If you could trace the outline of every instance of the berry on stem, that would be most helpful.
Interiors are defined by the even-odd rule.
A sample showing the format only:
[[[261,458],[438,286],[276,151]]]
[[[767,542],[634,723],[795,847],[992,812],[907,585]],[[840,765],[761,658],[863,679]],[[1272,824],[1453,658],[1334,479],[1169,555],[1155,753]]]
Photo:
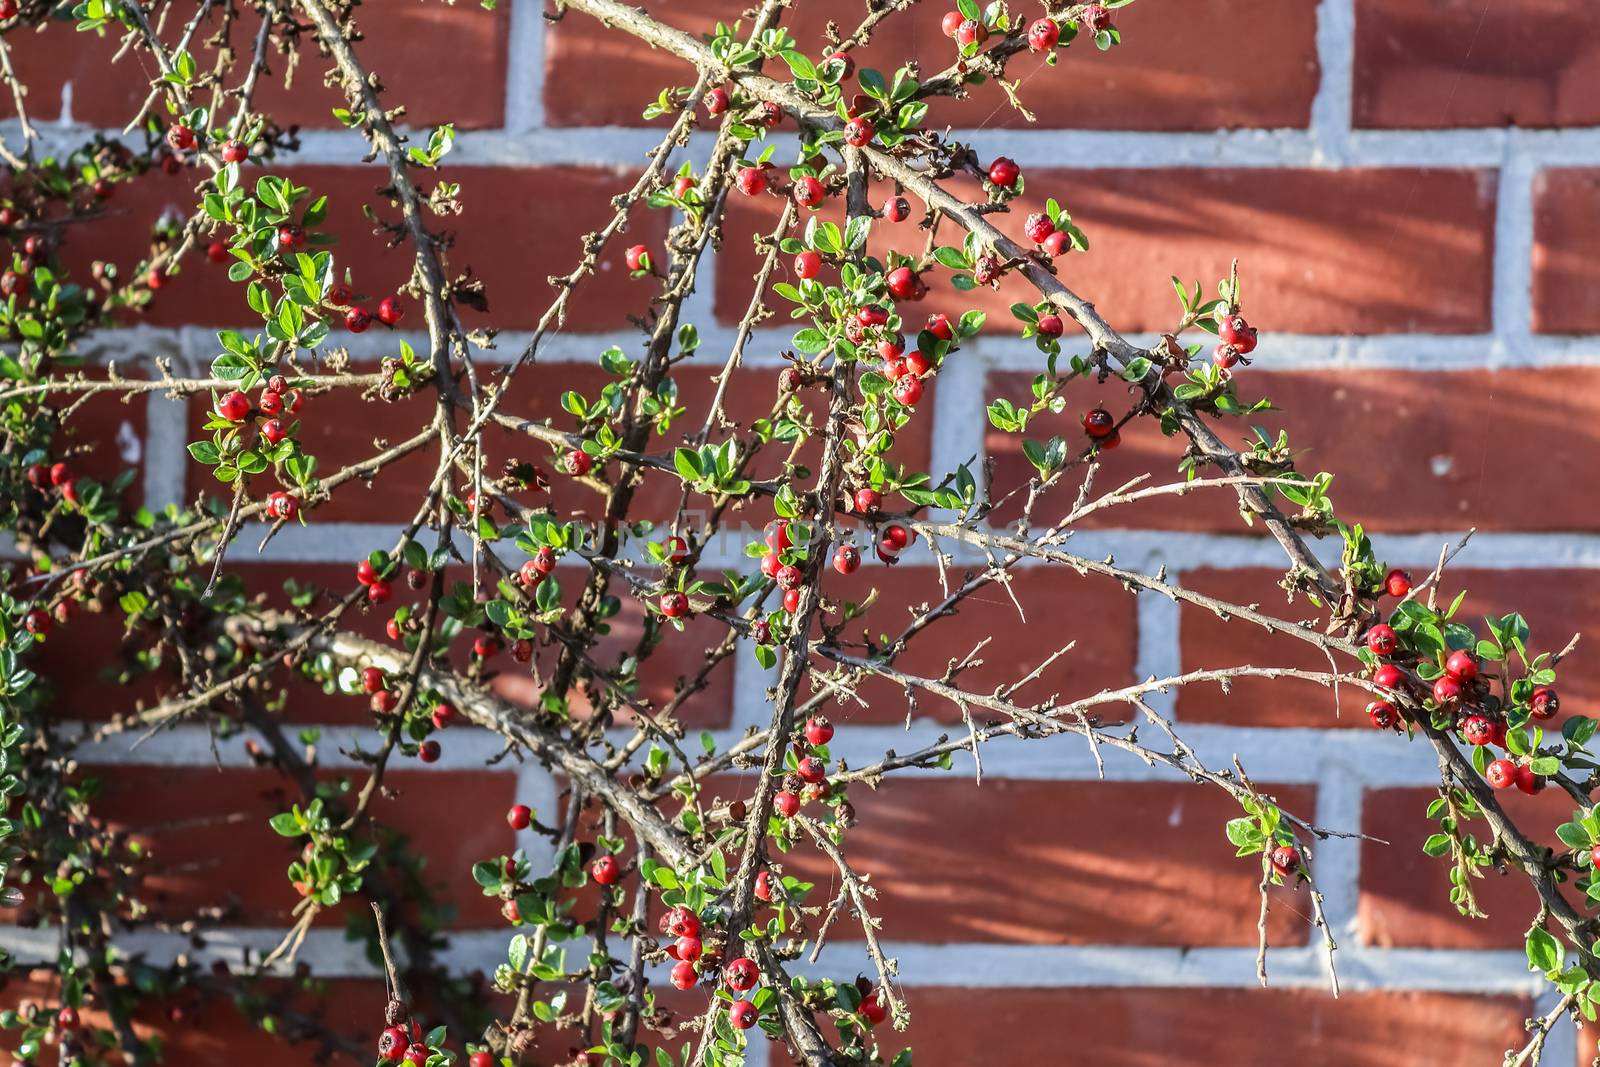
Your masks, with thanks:
[[[826,745],[832,738],[834,734],[834,727],[825,716],[811,716],[805,727],[805,736],[808,743],[814,746]]]
[[[988,170],[988,176],[991,183],[1002,188],[1011,188],[1015,185],[1020,175],[1020,168],[1014,161],[1007,157],[1000,157],[992,162]]]
[[[1370,651],[1377,655],[1384,656],[1393,654],[1398,647],[1398,638],[1396,632],[1387,624],[1379,623],[1371,628],[1366,635],[1365,642]]]
[[[1485,770],[1485,778],[1494,789],[1501,790],[1513,786],[1516,782],[1518,770],[1517,766],[1512,760],[1502,758],[1491,762]]]
[[[754,1026],[758,1019],[758,1011],[750,1001],[744,1000],[737,1000],[728,1007],[728,1016],[730,1024],[737,1030],[747,1030]]]
[[[1390,597],[1402,598],[1409,594],[1412,587],[1412,580],[1409,573],[1398,568],[1389,570],[1384,580],[1384,590]]]
[[[616,857],[608,854],[597,858],[590,864],[590,874],[596,883],[603,886],[608,886],[617,882],[620,877],[621,869]]]
[[[531,824],[532,812],[528,806],[523,804],[516,804],[509,809],[506,816],[506,821],[511,828],[516,831],[524,830]]]
[[[377,318],[384,324],[391,327],[397,326],[404,316],[405,312],[404,305],[397,296],[386,296],[380,302],[377,313]]]

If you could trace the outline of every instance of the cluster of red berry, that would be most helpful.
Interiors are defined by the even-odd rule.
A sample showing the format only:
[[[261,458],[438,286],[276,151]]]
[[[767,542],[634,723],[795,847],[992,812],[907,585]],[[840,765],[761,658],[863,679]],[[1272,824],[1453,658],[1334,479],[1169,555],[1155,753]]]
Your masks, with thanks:
[[[1379,662],[1373,673],[1373,682],[1382,689],[1425,703],[1430,700],[1435,708],[1450,715],[1454,730],[1469,746],[1506,749],[1509,724],[1505,707],[1487,705],[1489,690],[1476,657],[1465,649],[1454,649],[1443,658],[1442,670],[1429,686],[1394,662]],[[1527,764],[1507,755],[1489,762],[1483,774],[1496,790],[1514,786],[1531,795],[1543,789],[1546,782]],[[1365,645],[1373,655],[1384,661],[1403,652],[1399,633],[1388,623],[1378,623],[1365,632]],[[1550,685],[1535,686],[1528,699],[1528,714],[1533,720],[1546,721],[1559,714],[1559,693]],[[1366,711],[1374,728],[1392,730],[1403,728],[1403,715],[1392,699],[1370,701]],[[1406,598],[1412,590],[1411,576],[1398,568],[1388,571],[1382,589],[1391,597]]]

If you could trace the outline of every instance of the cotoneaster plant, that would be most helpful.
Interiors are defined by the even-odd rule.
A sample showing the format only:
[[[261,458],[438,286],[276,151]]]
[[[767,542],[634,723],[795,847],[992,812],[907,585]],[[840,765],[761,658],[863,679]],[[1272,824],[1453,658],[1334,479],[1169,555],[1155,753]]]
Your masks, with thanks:
[[[527,342],[505,359],[477,360],[494,335],[463,323],[494,304],[445,236],[448,219],[476,193],[448,170],[455,128],[397,132],[399,105],[363,63],[360,27],[382,10],[333,0],[164,4],[160,19],[130,0],[0,1],[0,49],[38,28],[112,38],[161,76],[124,136],[52,150],[25,119],[0,192],[3,528],[18,550],[0,593],[0,788],[15,814],[0,823],[1,904],[72,935],[74,951],[26,965],[51,973],[49,998],[0,1013],[20,1064],[155,1063],[161,1046],[131,1024],[148,998],[181,1027],[187,1006],[226,997],[277,1034],[393,1064],[738,1064],[756,1041],[804,1065],[911,1063],[901,973],[882,948],[878,891],[854,854],[857,793],[906,768],[947,769],[999,737],[1126,752],[1232,796],[1242,813],[1216,831],[1271,885],[1297,888],[1338,973],[1315,864],[1327,828],[1281,806],[1246,773],[1208,769],[1145,697],[1186,685],[1292,677],[1328,686],[1328,713],[1357,693],[1373,730],[1433,750],[1442,772],[1424,850],[1442,861],[1441,890],[1468,917],[1485,867],[1514,869],[1539,896],[1526,939],[1528,961],[1561,995],[1514,1056],[1531,1063],[1562,1014],[1595,1018],[1599,836],[1592,718],[1561,707],[1556,672],[1572,649],[1540,651],[1515,611],[1468,624],[1440,566],[1418,577],[1380,562],[1360,524],[1335,512],[1326,474],[1298,469],[1288,440],[1251,429],[1249,416],[1269,407],[1247,372],[1273,345],[1250,321],[1237,268],[1213,287],[1172,279],[1179,307],[1154,346],[1135,344],[1062,280],[1066,261],[1094,294],[1088,235],[1070,215],[1071,185],[1037,190],[1017,161],[945,137],[944,103],[997,85],[1021,109],[1013,60],[1118,46],[1117,11],[1131,2],[881,8],[816,40],[793,37],[775,0],[693,36],[616,0],[565,0],[566,32],[620,34],[682,62],[683,81],[641,102],[661,141],[579,249]],[[282,776],[287,800],[269,825],[294,848],[281,890],[294,918],[276,948],[245,966],[153,965],[116,947],[152,923],[142,844],[107,824],[77,758],[84,743],[183,723],[246,738],[245,752]],[[980,595],[998,598],[1021,562],[1110,577],[1131,595],[1162,596],[1315,647],[1327,670],[1248,662],[1024,705],[953,660],[939,677],[913,671],[904,650]],[[1223,494],[1284,552],[1293,623],[1070,548],[1064,535],[1091,512],[1187,493]],[[556,807],[454,813],[460,821],[504,819],[517,845],[464,871],[431,871],[373,811],[387,771],[408,761],[466,766],[450,736],[470,723],[565,783]],[[1008,333],[1038,352],[1027,395],[992,398],[989,423],[1018,439],[1032,472],[1024,485],[994,486],[970,465],[927,471],[905,441],[928,420],[941,376],[983,337]],[[288,582],[289,609],[273,610],[245,589],[232,564],[413,456],[435,472],[385,543],[355,547],[335,588]],[[216,485],[201,503],[146,511],[127,499],[133,472],[103,482],[77,472],[100,443],[72,436],[82,398],[160,393],[193,400],[187,456]],[[299,139],[258,101],[280,50],[327,74],[346,96],[335,116],[384,168],[362,226],[332,223],[328,198],[287,167]],[[206,376],[85,374],[84,340],[184,286],[203,270],[231,280],[243,329],[220,330]],[[175,682],[158,701],[127,702],[86,735],[64,729],[32,664],[40,642],[71,641],[80,611],[123,619],[125,646],[104,660],[122,683],[157,673]],[[572,298],[603,265],[621,271],[638,296],[613,324],[640,337],[595,353],[602,385],[555,382],[560,418],[524,418],[508,386],[532,377]],[[362,1033],[305,1007],[270,974],[294,966],[312,923],[339,908],[384,967],[390,1000]],[[88,242],[120,185],[182,178],[197,190],[189,215],[159,224],[144,255],[69,272],[62,247]],[[849,760],[851,708],[874,678],[920,701],[958,707],[967,729],[918,750]],[[775,671],[767,725],[730,748],[685,729],[682,706],[742,654]],[[757,287],[729,351],[712,351],[687,316],[706,249],[750,240],[758,251]],[[320,765],[315,732],[284,729],[289,681],[365,703],[369,727],[347,774]],[[441,957],[446,908],[467,886],[492,899],[507,926],[504,962],[475,981]],[[767,317],[787,318],[765,410],[735,413],[723,387],[691,406],[679,386],[685,363],[711,367],[723,385],[755,346],[773,344]],[[306,444],[340,393],[367,402],[383,435],[362,458],[330,470]],[[1172,478],[1092,492],[1105,455],[1133,432],[1171,439]],[[878,598],[884,568],[934,559],[949,579],[910,613]],[[1563,793],[1573,805],[1552,846],[1499,802],[1514,791]],[[638,670],[670,640],[699,646],[668,698],[647,697]],[[378,239],[411,253],[404,283],[360,277],[344,249]],[[950,38],[943,67],[896,62],[897,26]],[[861,926],[865,974],[820,936],[835,921]],[[819,856],[837,889],[827,898],[795,874],[797,849]],[[669,484],[680,505],[668,520],[643,518],[645,482]],[[532,706],[506,701],[490,683],[504,673],[535,679]],[[966,296],[983,286],[1006,294],[1012,318],[995,323]],[[670,212],[665,239],[627,244],[629,223]],[[377,370],[356,370],[342,344],[369,332]],[[744,565],[715,567],[707,552],[730,536],[744,546]],[[730,204],[767,208],[757,233],[738,229]],[[1125,706],[1147,729],[1103,725],[1102,711]],[[1055,523],[1032,518],[1044,496],[1071,502]],[[200,936],[230,916],[206,913],[187,926]],[[1341,552],[1337,568],[1312,549],[1318,539]],[[802,975],[796,958],[826,948]]]

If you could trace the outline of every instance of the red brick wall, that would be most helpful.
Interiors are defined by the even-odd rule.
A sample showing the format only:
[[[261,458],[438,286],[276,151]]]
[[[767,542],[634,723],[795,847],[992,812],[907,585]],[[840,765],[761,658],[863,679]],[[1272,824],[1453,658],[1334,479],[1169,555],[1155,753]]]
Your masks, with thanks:
[[[1093,251],[1069,261],[1067,279],[1126,331],[1164,329],[1173,316],[1168,274],[1215,279],[1238,256],[1250,315],[1265,337],[1241,390],[1273,396],[1309,467],[1331,470],[1342,514],[1364,520],[1391,562],[1425,570],[1445,539],[1480,528],[1456,578],[1471,590],[1467,613],[1524,608],[1546,646],[1597,626],[1588,610],[1600,578],[1600,510],[1586,474],[1600,464],[1600,21],[1588,0],[1390,0],[1142,0],[1118,15],[1128,43],[1107,56],[1074,51],[1054,73],[1018,67],[1041,124],[1029,127],[984,91],[947,114],[983,155],[1010,154],[1028,171],[1030,196],[1056,195],[1090,235]],[[1327,841],[1316,852],[1347,996],[1328,998],[1302,892],[1274,897],[1271,993],[1254,990],[1255,869],[1231,857],[1220,797],[1111,756],[1101,784],[1091,756],[1070,742],[994,748],[974,789],[968,762],[861,796],[855,862],[875,874],[892,950],[902,958],[921,1066],[980,1062],[1277,1063],[1360,1065],[1498,1063],[1538,991],[1519,959],[1531,896],[1517,880],[1491,878],[1481,896],[1492,919],[1472,925],[1449,910],[1444,869],[1419,853],[1431,759],[1334,711],[1325,691],[1241,683],[1230,695],[1198,689],[1164,702],[1213,766],[1237,753],[1253,775],[1318,822],[1389,842]],[[669,60],[573,16],[547,27],[532,0],[489,15],[464,2],[374,5],[366,54],[418,124],[454,117],[463,130],[452,170],[466,192],[454,257],[487,279],[494,324],[526,330],[545,306],[545,274],[564,268],[654,136],[638,117],[653,85],[681,76]],[[1026,625],[999,595],[932,629],[918,661],[933,667],[989,633],[991,670],[1014,675],[1069,638],[1079,645],[1048,687],[1078,693],[1163,671],[1299,656],[1269,640],[1096,581],[1054,574],[1022,581]],[[201,730],[181,727],[132,750],[123,742],[99,749],[111,813],[137,827],[164,821],[166,797],[190,785],[242,822],[156,833],[170,906],[235,892],[244,942],[272,943],[290,900],[279,874],[287,858],[263,822],[278,784],[225,740],[220,774]],[[482,766],[493,739],[454,731],[439,765],[404,769],[385,814],[409,830],[462,899],[454,959],[492,966],[505,937],[469,882],[470,859],[512,844],[497,815],[513,796],[549,810],[555,791],[538,771]],[[1273,604],[1277,549],[1251,537],[1218,496],[1127,509],[1077,535],[1078,550],[1170,572],[1187,586]],[[1022,393],[1039,360],[1031,345],[995,335],[949,368],[903,442],[941,471],[986,452],[1003,489],[1026,475],[1017,441],[987,429],[983,401]],[[411,513],[405,494],[429,473],[405,464],[277,538],[260,564],[237,551],[234,566],[259,584],[336,573]],[[67,27],[16,48],[36,120],[120,126],[147,83],[128,63],[112,70]],[[334,195],[354,267],[373,290],[405,276],[407,253],[364,245],[358,205],[376,183],[314,89],[294,109],[311,130],[300,179]],[[624,317],[642,298],[614,266],[602,273],[548,346],[517,410],[550,414],[560,390],[592,379],[591,358],[607,342],[634,343]],[[198,363],[213,354],[205,328],[243,320],[240,296],[202,262],[178,278],[147,326],[99,351],[128,363],[167,353]],[[101,404],[94,427],[117,433],[152,505],[202,489],[181,451],[195,412],[157,397],[127,409]],[[692,301],[707,360],[719,358],[748,297],[751,232],[769,229],[776,206],[737,204],[729,240]],[[891,747],[906,752],[949,726],[941,708],[902,731],[904,700],[885,689],[871,709],[843,709],[838,747],[854,765]],[[415,411],[326,405],[307,420],[325,467],[403,431]],[[761,673],[741,657],[736,674],[701,696],[690,717],[726,738],[764,718]],[[71,646],[47,649],[66,718],[98,719],[153,690],[92,685]],[[90,256],[126,249],[165,207],[186,203],[186,183],[153,175],[117,200],[126,213]],[[339,770],[338,742],[362,717],[352,702],[301,694],[290,705],[295,721],[331,727],[321,750]],[[1176,460],[1172,442],[1137,429],[1106,465],[1101,487]],[[781,335],[762,332],[733,391],[735,410],[764,410]],[[372,973],[332,925],[313,933],[306,954],[360,992]],[[934,567],[863,572],[883,589],[887,619],[936,591]],[[906,16],[907,36],[875,45],[877,54],[943,55],[937,6]],[[214,1062],[221,1019],[176,1043],[178,1062]],[[1586,1062],[1596,1035],[1561,1027],[1547,1062]],[[708,0],[650,5],[686,27],[734,9]],[[794,32],[809,45],[841,0],[803,0]],[[1585,708],[1600,691],[1580,670],[1568,700]],[[643,216],[629,236],[658,241],[665,220]],[[416,59],[419,39],[471,68]],[[373,360],[393,343],[372,333],[354,351]],[[685,396],[703,396],[705,369],[684,371]],[[1550,797],[1511,803],[1549,816]]]

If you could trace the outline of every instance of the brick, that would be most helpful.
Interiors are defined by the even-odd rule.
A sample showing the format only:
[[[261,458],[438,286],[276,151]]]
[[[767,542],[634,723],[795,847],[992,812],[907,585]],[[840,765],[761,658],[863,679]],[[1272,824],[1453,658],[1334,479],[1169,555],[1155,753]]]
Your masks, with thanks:
[[[1238,257],[1249,319],[1265,332],[1259,355],[1270,364],[1275,334],[1477,333],[1489,329],[1496,175],[1486,170],[1381,168],[1343,170],[1174,168],[1146,170],[1038,170],[1025,173],[1026,191],[1008,214],[990,217],[1019,242],[1025,217],[1053,196],[1065,205],[1090,239],[1090,251],[1068,255],[1061,269],[1065,280],[1123,333],[1168,330],[1178,324],[1179,308],[1167,278],[1175,274],[1191,285],[1198,278],[1210,292]],[[770,231],[777,199],[768,197],[758,209],[738,196],[729,217],[727,247],[717,260],[719,321],[736,322],[744,309],[758,260],[746,234]],[[1037,300],[1037,294],[1021,277],[1007,277],[997,291],[954,292],[940,267],[940,276],[929,275],[931,294],[911,312],[918,322],[929,311],[985,310],[995,333],[1021,329],[1008,312],[1011,302]],[[909,222],[891,231],[900,251],[920,251],[924,238]],[[950,190],[969,199],[982,196],[973,182],[951,182]],[[1317,261],[1338,267],[1308,268],[1306,249],[1317,249]],[[788,262],[776,279],[788,279]]]
[[[1012,61],[1009,76],[1022,81],[1021,98],[1043,127],[1205,131],[1234,126],[1306,126],[1319,79],[1315,43],[1315,4],[1310,0],[1227,0],[1206,9],[1171,5],[1157,12],[1133,7],[1116,13],[1125,44],[1104,54],[1084,42],[1061,52],[1058,69],[1052,71],[1040,57],[1025,53]],[[666,54],[634,47],[631,42],[597,31],[582,17],[555,23],[547,33],[544,102],[549,123],[572,126],[646,126],[641,113],[661,85],[688,85],[687,67]],[[942,9],[916,9],[889,20],[871,47],[857,53],[860,64],[890,71],[912,58],[928,76],[954,61],[954,47],[938,28]],[[969,128],[1030,126],[995,85],[975,87],[966,100],[935,100],[929,126]],[[801,10],[785,24],[805,52],[816,57],[824,53],[822,31],[830,18],[847,31],[859,22],[861,11],[839,0],[827,0]],[[699,34],[728,13],[707,0],[691,0],[651,12],[672,24]],[[1228,48],[1195,48],[1192,42],[1230,24],[1252,27]],[[626,78],[595,77],[595,69],[627,65]]]
[[[1072,1061],[1150,1066],[1169,1063],[1278,1063],[1288,1048],[1305,1067],[1387,1067],[1399,1060],[1420,1065],[1476,1062],[1523,1044],[1522,1020],[1533,1010],[1526,998],[1395,991],[1346,991],[1336,1000],[1323,989],[1183,989],[1139,988],[973,989],[914,986],[904,992],[913,1019],[908,1035],[880,1033],[890,1048],[912,1045],[918,1065],[945,1067],[987,1062],[1061,1062],[1063,1034],[1070,1034]]]
[[[1477,920],[1461,917],[1449,900],[1449,859],[1431,859],[1421,851],[1422,842],[1439,828],[1425,816],[1428,804],[1439,795],[1433,788],[1392,788],[1365,791],[1363,798],[1362,832],[1387,843],[1362,841],[1358,929],[1362,943],[1384,947],[1417,947],[1451,949],[1521,949],[1527,928],[1539,909],[1538,897],[1522,872],[1511,867],[1503,874],[1490,867],[1471,884],[1480,908],[1489,918]],[[1506,813],[1538,843],[1562,850],[1553,828],[1571,818],[1575,804],[1562,790],[1551,788],[1531,797],[1514,790],[1496,794]],[[1464,827],[1482,842],[1490,840],[1488,823],[1478,820]]]
[[[1255,946],[1259,874],[1258,859],[1236,859],[1222,829],[1226,820],[1239,814],[1236,802],[1218,790],[1168,783],[1026,781],[985,777],[980,787],[958,774],[945,779],[893,778],[875,791],[856,786],[849,793],[860,819],[846,839],[846,853],[857,872],[869,872],[880,895],[873,915],[883,918],[882,936],[892,941]],[[837,889],[837,869],[814,847],[802,845],[773,860],[786,873],[815,882],[814,900],[829,900]],[[1305,943],[1305,898],[1276,889],[1268,927],[1274,945]],[[1316,791],[1311,786],[1263,786],[1292,812],[1313,811]],[[750,795],[754,779],[722,782],[716,792],[726,798]],[[840,921],[829,938],[857,939],[860,930]]]
[[[1600,74],[1600,34],[1586,0],[1511,0],[1488,10],[1474,0],[1357,0],[1352,121],[1359,128],[1503,127],[1585,126],[1600,121],[1600,108],[1589,89]]]
[[[1589,333],[1600,331],[1600,312],[1593,299],[1596,255],[1600,245],[1600,168],[1554,168],[1541,171],[1534,180],[1534,245],[1532,257],[1534,330],[1543,333]]]
[[[266,820],[299,799],[298,791],[276,772],[267,770],[219,770],[209,767],[115,766],[84,769],[104,784],[95,809],[111,826],[130,832],[149,846],[153,858],[145,881],[146,895],[157,915],[172,918],[189,915],[202,906],[235,905],[233,921],[246,925],[278,926],[292,922],[291,910],[298,899],[283,873],[301,847],[271,830]],[[403,759],[385,775],[384,792],[370,808],[375,822],[409,837],[408,851],[427,860],[424,881],[457,907],[454,927],[498,926],[497,902],[478,893],[470,874],[471,863],[512,849],[511,833],[500,818],[459,819],[460,811],[498,812],[514,802],[516,775],[476,769],[457,771],[417,771],[404,768]],[[348,914],[364,914],[366,905],[358,897],[326,911],[319,921],[337,925]],[[348,776],[358,788],[365,773],[350,772]],[[195,798],[204,796],[207,803],[198,809]]]
[[[357,21],[366,38],[356,46],[364,65],[385,83],[384,107],[406,107],[405,125],[421,128],[452,121],[458,129],[492,128],[503,124],[509,12],[505,4],[493,15],[476,6],[392,5]],[[135,51],[113,63],[122,35],[116,32],[100,38],[76,32],[70,20],[59,20],[42,33],[16,36],[12,51],[19,78],[29,89],[26,105],[33,121],[57,122],[69,117],[82,124],[121,129],[139,110],[157,72],[149,52]],[[291,89],[282,86],[289,63],[275,49],[269,50],[268,69],[259,86],[253,106],[285,126],[340,128],[330,109],[347,106],[343,90],[325,86],[323,74],[332,67],[312,43],[302,46]],[[230,88],[241,84],[259,22],[249,17],[233,26],[228,39],[240,62],[226,81]],[[473,77],[463,78],[449,65],[416,61],[415,44],[424,39],[442,55],[472,56]],[[193,52],[200,71],[211,71],[216,61],[215,48],[200,45],[214,37],[222,21],[215,15],[196,35]],[[0,103],[0,118],[12,118],[15,111],[9,92]],[[237,103],[230,97],[223,115],[231,116]],[[170,45],[177,35],[171,30],[163,36]],[[307,33],[302,42],[314,42],[314,34]]]
[[[1575,632],[1581,635],[1580,648],[1600,639],[1600,628],[1580,606],[1600,594],[1600,572],[1579,569],[1490,570],[1452,567],[1446,573],[1441,598],[1442,607],[1464,588],[1468,593],[1455,619],[1482,632],[1484,616],[1520,611],[1528,618],[1532,630],[1531,649],[1558,652]],[[1246,726],[1371,728],[1362,710],[1370,698],[1364,691],[1346,688],[1341,693],[1341,715],[1335,719],[1333,691],[1310,682],[1245,678],[1233,682],[1231,695],[1214,686],[1186,687],[1177,695],[1180,720]],[[1243,621],[1223,622],[1198,606],[1181,607],[1180,634],[1183,670],[1218,668],[1248,663],[1327,671],[1327,659],[1313,647],[1288,636],[1272,635]],[[1275,584],[1283,572],[1263,569],[1226,570],[1203,568],[1183,572],[1180,584],[1201,594],[1259,604],[1264,613],[1294,622],[1306,616],[1306,610],[1287,606]],[[1600,698],[1600,688],[1584,670],[1562,670],[1559,687],[1571,707],[1588,707]],[[1349,671],[1354,662],[1344,659],[1340,666]]]
[[[1067,701],[1133,683],[1137,625],[1134,599],[1108,580],[1056,568],[1018,568],[1010,588],[1026,613],[1025,621],[1002,586],[993,583],[969,596],[954,615],[940,618],[913,638],[896,666],[911,674],[940,679],[952,660],[964,659],[985,637],[990,639],[977,654],[982,664],[961,674],[955,684],[984,695],[1026,676],[1067,643],[1076,642],[1073,650],[1051,664],[1041,677],[1018,690],[1013,699],[1027,707],[1056,695]],[[874,590],[878,598],[864,619],[845,626],[845,640],[893,640],[924,607],[936,605],[947,595],[935,565],[886,567],[873,561],[847,579],[828,571],[824,576],[824,593],[835,600],[864,603]],[[903,688],[887,680],[867,678],[855,690],[867,707],[852,701],[835,701],[827,713],[841,724],[891,724],[905,721],[909,710]],[[961,711],[953,702],[919,692],[916,716],[949,723],[962,723]],[[1118,722],[1128,718],[1128,708],[1108,705],[1097,712],[1105,721]],[[958,588],[968,571],[953,567],[948,574],[950,590]],[[998,721],[1004,717],[973,707],[975,722]]]
[[[1594,390],[1600,386],[1600,371],[1573,366],[1558,373],[1542,370],[1245,372],[1237,388],[1243,399],[1270,398],[1279,410],[1215,423],[1223,441],[1242,449],[1255,425],[1273,434],[1288,429],[1302,471],[1334,473],[1331,495],[1341,517],[1380,532],[1433,532],[1477,527],[1484,530],[1585,531],[1600,528],[1600,502],[1570,491],[1570,471],[1600,459],[1590,428],[1600,413]],[[1218,488],[1109,508],[1087,519],[1084,525],[1246,533],[1231,491]],[[1123,444],[1107,457],[1094,485],[1102,493],[1141,473],[1150,473],[1152,485],[1175,482],[1182,445],[1146,424],[1123,432]],[[1103,386],[1075,382],[1068,390],[1068,410],[1060,416],[1037,418],[1024,436],[1042,440],[1059,433],[1075,446],[1082,442],[1081,415],[1099,402],[1119,416],[1131,403],[1124,386],[1114,381]],[[1021,437],[988,428],[985,443],[996,464],[995,491],[1001,494],[1024,482],[1032,470],[1022,453]],[[1030,374],[990,374],[985,399],[1027,400]],[[1060,490],[1036,509],[1035,517],[1046,522],[1061,517],[1072,504],[1072,490]],[[1538,412],[1539,432],[1489,437],[1482,428],[1514,425],[1530,412]],[[1015,518],[1019,506],[1010,502],[992,517],[1001,524]],[[1550,462],[1550,441],[1562,441],[1563,462]]]
[[[77,478],[87,477],[108,485],[132,467],[137,475],[124,492],[122,499],[133,509],[144,503],[142,480],[145,459],[148,399],[138,395],[126,402],[117,394],[103,393],[89,398],[73,411],[55,440],[52,459],[66,460]],[[80,398],[70,396],[52,407],[62,412]],[[104,376],[93,374],[97,381]]]
[[[610,219],[609,200],[635,180],[622,171],[600,167],[525,167],[461,166],[442,169],[441,178],[461,184],[461,214],[430,218],[430,227],[455,238],[444,258],[452,277],[470,268],[485,284],[490,314],[460,308],[468,328],[526,329],[535,325],[557,292],[543,280],[548,274],[568,272],[582,258],[581,238]],[[293,166],[271,168],[330,200],[324,231],[339,238],[333,249],[339,269],[351,268],[357,293],[370,297],[370,304],[410,280],[414,255],[408,243],[390,247],[387,236],[375,236],[362,206],[371,207],[382,220],[398,220],[400,212],[374,191],[388,179],[378,167]],[[70,233],[63,252],[76,277],[85,275],[90,259],[110,260],[129,269],[148,253],[150,228],[165,215],[186,217],[196,205],[193,171],[172,177],[155,171],[119,188],[112,204],[118,213],[93,229],[93,243]],[[156,325],[260,325],[246,303],[244,287],[227,281],[225,267],[207,261],[202,243],[143,318]],[[626,277],[618,251],[606,258],[573,298],[565,325],[568,330],[628,330],[628,314],[641,314],[655,289]],[[664,212],[642,212],[629,224],[628,239],[660,247],[668,223]],[[542,259],[530,272],[527,245],[505,240],[507,234],[538,235]],[[422,311],[413,299],[407,329],[424,330]],[[340,344],[346,335],[336,328],[329,344]],[[245,174],[252,183],[265,169],[251,168]]]

